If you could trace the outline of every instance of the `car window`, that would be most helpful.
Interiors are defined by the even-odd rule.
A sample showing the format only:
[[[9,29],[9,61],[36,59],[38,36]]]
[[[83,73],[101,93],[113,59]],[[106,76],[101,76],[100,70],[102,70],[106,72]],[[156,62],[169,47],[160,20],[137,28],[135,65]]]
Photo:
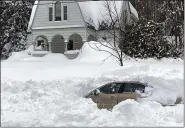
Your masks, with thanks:
[[[122,83],[119,89],[118,93],[123,93],[125,88],[126,83]]]
[[[101,93],[109,94],[113,94],[118,92],[120,85],[120,83],[110,83],[112,84],[108,84],[100,88],[99,89]]]
[[[145,89],[145,86],[141,84],[137,83],[139,84],[135,84],[135,86],[136,90],[141,91],[139,92],[144,93]]]
[[[137,83],[126,83],[126,85],[124,91],[125,92],[135,92],[137,90],[141,92],[142,93],[144,93],[145,87],[144,85]]]

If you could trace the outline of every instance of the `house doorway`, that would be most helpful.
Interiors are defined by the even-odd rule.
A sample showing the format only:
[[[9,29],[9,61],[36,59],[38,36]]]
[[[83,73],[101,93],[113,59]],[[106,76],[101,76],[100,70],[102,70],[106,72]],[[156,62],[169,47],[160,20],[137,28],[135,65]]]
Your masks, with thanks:
[[[52,53],[64,53],[65,49],[65,45],[63,36],[59,35],[55,35],[52,39],[51,48]]]
[[[74,45],[72,44],[74,44],[73,40],[69,40],[68,47],[67,45],[67,50],[73,50],[74,48],[73,49]]]
[[[78,34],[74,33],[76,34],[72,34],[69,38],[69,41],[67,46],[67,50],[75,50],[80,49],[83,44],[82,37]]]

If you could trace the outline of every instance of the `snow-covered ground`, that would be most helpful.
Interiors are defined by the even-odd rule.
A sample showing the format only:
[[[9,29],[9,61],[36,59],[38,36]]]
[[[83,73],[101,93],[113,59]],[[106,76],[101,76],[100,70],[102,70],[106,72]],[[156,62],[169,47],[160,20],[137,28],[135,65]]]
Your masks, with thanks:
[[[177,97],[182,97],[184,100],[183,69],[184,60],[178,59],[163,59],[160,61],[154,59],[140,60],[129,59],[124,62],[124,66],[120,67],[113,57],[104,62],[101,61],[110,55],[107,53],[92,50],[86,42],[75,60],[68,60],[63,54],[54,54],[50,53],[44,57],[38,58],[29,56],[31,49],[18,53],[13,54],[8,60],[1,62],[1,120],[2,126],[184,126],[184,104],[179,104],[175,106],[170,106],[164,107],[158,103],[169,104],[174,103]],[[139,102],[128,100],[122,102],[115,106],[111,112],[104,109],[99,110],[96,105],[92,100],[83,98],[83,95],[95,88],[100,86],[107,82],[114,81],[130,80],[137,80],[142,82],[146,82],[155,88],[147,92],[153,94]]]

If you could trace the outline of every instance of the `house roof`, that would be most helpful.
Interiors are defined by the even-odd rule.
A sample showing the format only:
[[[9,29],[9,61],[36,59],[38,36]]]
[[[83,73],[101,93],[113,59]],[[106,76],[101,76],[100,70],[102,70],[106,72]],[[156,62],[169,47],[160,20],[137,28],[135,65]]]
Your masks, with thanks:
[[[98,29],[99,22],[104,21],[102,20],[108,19],[108,13],[105,7],[105,1],[101,0],[103,1],[79,1],[78,3],[84,18],[85,22],[89,23],[97,29]],[[117,14],[120,15],[122,10],[130,8],[130,13],[132,13],[138,20],[138,14],[136,10],[129,1],[117,0],[113,1],[107,1],[110,2],[110,7],[113,14]],[[28,32],[32,31],[31,30],[31,27],[33,23],[34,17],[37,9],[38,3],[39,0],[36,0],[32,10],[28,27]],[[128,7],[128,8],[126,7],[127,5]]]
[[[109,18],[108,15],[107,9],[105,7],[105,1],[87,1],[85,2],[78,2],[83,15],[86,22],[90,23],[92,25],[97,29],[98,29],[98,23],[104,20]],[[111,6],[110,6],[112,11],[116,14],[115,10],[116,11],[117,11],[119,15],[121,10],[122,5],[122,1],[109,1]],[[113,6],[114,4],[116,8],[114,10],[114,6]]]
[[[86,22],[90,23],[92,25],[98,30],[99,22],[103,22],[101,21],[109,19],[111,18],[108,15],[108,11],[105,6],[106,1],[102,0],[103,1],[92,1],[78,2],[83,15]],[[136,10],[133,6],[129,1],[119,0],[115,0],[113,1],[108,1],[112,12],[112,15],[118,16],[120,17],[121,12],[125,10],[128,12],[126,13],[130,13],[134,15],[136,19],[139,19],[138,14]],[[129,21],[131,19],[128,19],[128,20]],[[128,18],[130,17],[126,17]]]

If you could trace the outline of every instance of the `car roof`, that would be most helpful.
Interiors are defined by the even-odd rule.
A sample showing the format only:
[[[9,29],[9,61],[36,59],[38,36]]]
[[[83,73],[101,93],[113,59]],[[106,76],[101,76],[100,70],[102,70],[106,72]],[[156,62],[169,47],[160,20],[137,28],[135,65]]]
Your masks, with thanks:
[[[143,83],[138,81],[112,81],[114,82],[109,82],[103,85],[98,87],[98,88],[97,87],[91,90],[94,90],[90,92],[90,93],[94,91],[95,89],[99,89],[100,88],[107,85],[107,84],[116,83],[138,83],[146,87],[149,87],[147,83]],[[152,87],[152,86],[151,85],[151,87]]]
[[[147,83],[143,83],[138,81],[112,81],[114,82],[110,82],[106,84],[115,83],[136,83],[141,84],[145,86],[148,86]]]

